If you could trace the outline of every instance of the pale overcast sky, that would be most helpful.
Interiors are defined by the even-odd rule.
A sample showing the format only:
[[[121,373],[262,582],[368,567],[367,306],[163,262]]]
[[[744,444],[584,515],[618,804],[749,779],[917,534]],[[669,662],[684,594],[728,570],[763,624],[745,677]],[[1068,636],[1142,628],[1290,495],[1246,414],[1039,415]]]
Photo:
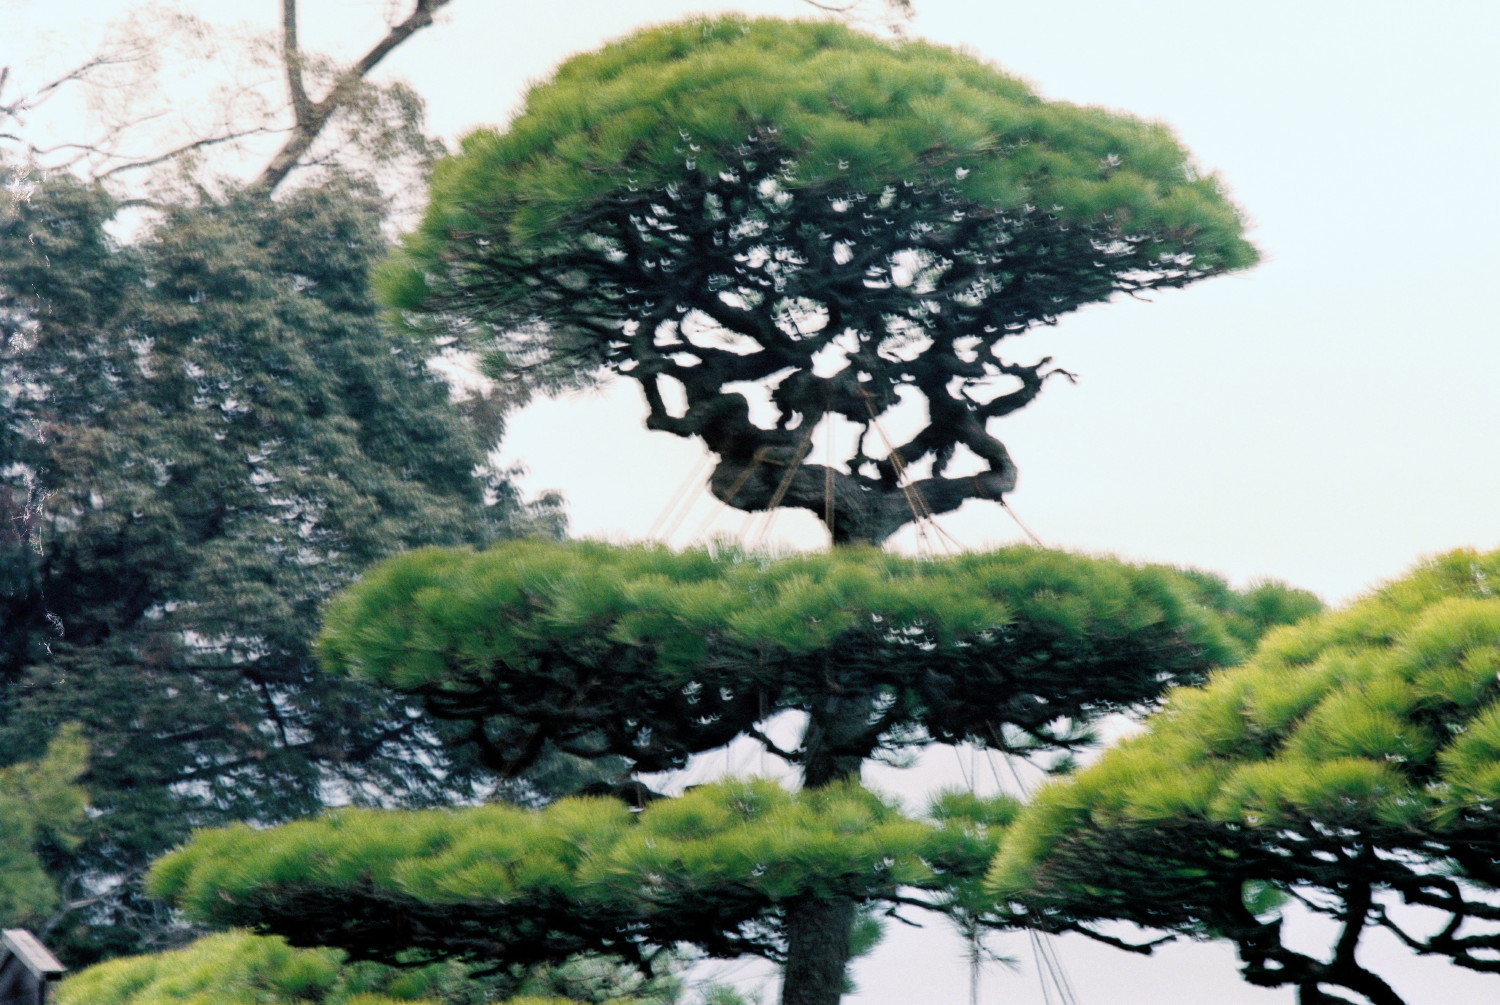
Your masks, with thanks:
[[[1500,7],[1493,0],[917,0],[911,34],[962,46],[1030,81],[1045,97],[1118,108],[1174,127],[1202,165],[1220,174],[1253,224],[1264,261],[1256,270],[1152,297],[1087,310],[1022,344],[1081,376],[1077,387],[1055,381],[1033,406],[991,428],[1006,441],[1022,470],[1013,508],[1045,544],[1216,570],[1238,583],[1276,577],[1341,601],[1397,574],[1426,553],[1500,545],[1500,464],[1491,443],[1500,425],[1495,275],[1500,264]],[[480,124],[502,124],[527,86],[569,54],[650,23],[710,9],[803,17],[812,11],[796,0],[560,0],[554,4],[456,0],[440,25],[410,41],[384,71],[407,78],[426,97],[433,126],[451,139]],[[513,420],[504,455],[529,467],[528,486],[566,494],[576,534],[639,539],[661,522],[698,460],[696,448],[665,433],[644,433],[633,387],[534,405]],[[1064,940],[1062,953],[1080,1002],[1288,1005],[1291,991],[1260,991],[1239,983],[1229,952],[1215,947],[1173,948],[1149,960]],[[918,1004],[969,1000],[965,946],[935,926],[926,936],[897,932],[859,967],[860,992],[849,1005]],[[130,5],[117,0],[0,0],[0,65],[34,68]],[[305,42],[351,55],[379,33],[385,0],[305,0]],[[1494,1000],[1496,983],[1430,961],[1378,964],[1413,1002],[1446,1004]],[[1031,1005],[1053,1001],[1040,988],[1025,938],[1003,936],[995,948],[1018,957],[1019,971],[987,970],[981,1001]],[[941,523],[963,545],[976,548],[1022,539],[999,508],[977,501]],[[677,522],[679,542],[707,533],[761,534],[761,523],[700,503]],[[185,6],[212,17],[275,25],[274,0],[200,0]],[[820,547],[811,518],[779,516],[767,539]],[[879,783],[914,792],[936,769]]]

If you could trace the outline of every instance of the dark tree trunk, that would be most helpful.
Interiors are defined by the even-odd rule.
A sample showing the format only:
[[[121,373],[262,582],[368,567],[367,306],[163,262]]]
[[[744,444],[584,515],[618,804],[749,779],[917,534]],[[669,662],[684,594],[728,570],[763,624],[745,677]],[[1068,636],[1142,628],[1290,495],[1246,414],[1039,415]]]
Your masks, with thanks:
[[[850,952],[850,933],[854,921],[856,905],[851,898],[821,899],[809,896],[797,900],[788,905],[786,916],[788,946],[780,1005],[838,1005],[843,995]]]
[[[792,901],[786,908],[787,952],[780,1005],[839,1005],[845,988],[851,952],[851,934],[858,904],[850,897],[817,897],[809,895]],[[810,716],[803,740],[803,788],[817,788],[848,780],[858,780],[870,741],[868,734],[873,699],[867,694],[833,694]],[[850,542],[878,545],[879,538]]]

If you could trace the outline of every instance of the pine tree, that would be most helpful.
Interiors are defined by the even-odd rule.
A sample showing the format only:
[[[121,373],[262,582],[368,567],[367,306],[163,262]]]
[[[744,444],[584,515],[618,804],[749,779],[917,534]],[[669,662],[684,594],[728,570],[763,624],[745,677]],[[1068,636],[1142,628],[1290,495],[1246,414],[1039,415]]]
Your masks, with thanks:
[[[478,553],[432,548],[383,563],[331,606],[320,650],[332,665],[421,699],[433,715],[457,722],[485,762],[500,772],[522,772],[542,749],[624,758],[640,771],[668,770],[739,737],[752,737],[812,778],[796,796],[774,783],[734,781],[647,803],[639,813],[613,799],[565,800],[539,812],[496,806],[429,812],[356,810],[268,830],[241,828],[204,832],[155,867],[152,887],[203,922],[275,932],[297,945],[337,945],[356,958],[409,962],[454,959],[515,972],[585,953],[609,953],[647,967],[660,952],[686,947],[715,957],[755,954],[787,965],[784,1000],[838,1000],[860,917],[921,906],[965,920],[1014,804],[1008,799],[941,798],[925,818],[912,819],[856,783],[861,764],[936,744],[965,742],[1016,752],[1069,750],[1087,742],[1086,722],[1107,712],[1138,707],[1171,681],[1192,680],[1244,650],[1227,625],[1249,625],[1248,611],[1305,610],[1307,597],[1264,586],[1246,597],[1169,570],[1027,549],[941,560],[903,559],[866,548],[772,560],[724,549],[687,551],[581,543],[511,542]],[[790,711],[809,722],[801,742],[787,750],[766,734],[768,721]],[[795,973],[799,951],[812,973]]]
[[[1419,953],[1443,956],[1462,967],[1493,974],[1500,943],[1498,801],[1500,794],[1500,599],[1500,555],[1460,551],[1439,557],[1349,606],[1268,635],[1250,660],[1215,676],[1205,688],[1174,692],[1143,734],[1109,751],[1091,768],[1041,791],[1013,826],[991,877],[1013,920],[1047,929],[1096,933],[1100,923],[1124,921],[1177,936],[1222,938],[1235,943],[1248,983],[1296,989],[1301,1003],[1347,1002],[1343,991],[1370,1005],[1401,1005],[1403,999],[1380,973],[1366,937],[1381,930]],[[1333,937],[1324,951],[1309,947],[1306,932],[1284,933],[1280,907],[1292,899],[1333,923]]]
[[[1007,339],[1112,295],[1181,286],[1254,263],[1237,211],[1164,128],[1096,109],[1046,102],[992,67],[941,46],[880,41],[837,25],[726,18],[664,25],[569,61],[534,90],[506,132],[479,131],[436,170],[427,217],[380,276],[382,291],[412,334],[462,333],[497,379],[544,389],[618,373],[641,384],[653,429],[700,438],[717,459],[710,491],[742,511],[800,507],[818,514],[839,546],[833,555],[769,563],[747,556],[588,548],[422,553],[385,568],[334,608],[324,652],[337,664],[421,698],[433,714],[469,724],[468,738],[494,768],[519,771],[547,744],[657,770],[748,735],[799,767],[808,809],[825,813],[800,864],[707,849],[702,883],[689,865],[626,873],[628,894],[593,908],[592,855],[563,851],[560,864],[463,869],[465,845],[437,823],[416,849],[392,838],[410,818],[337,818],[319,838],[304,830],[203,838],[161,866],[158,883],[206,917],[273,928],[299,940],[332,939],[355,953],[423,952],[518,965],[591,947],[632,954],[684,941],[710,953],[757,952],[785,961],[784,1005],[835,1005],[843,992],[857,916],[897,899],[879,862],[937,871],[959,887],[973,876],[894,849],[842,862],[844,821],[859,831],[880,814],[849,809],[864,761],[908,744],[971,742],[998,749],[1070,748],[1096,714],[1148,704],[1168,683],[1195,679],[1233,649],[1223,623],[1199,601],[1216,594],[1247,625],[1250,601],[1194,579],[1097,560],[1024,552],[906,565],[870,550],[904,524],[1012,491],[1017,468],[989,424],[1029,404],[1060,368],[1010,359]],[[812,437],[835,416],[861,429],[849,457],[805,464]],[[803,740],[785,750],[763,734],[767,717],[787,709],[807,718]],[[883,420],[905,401],[924,415],[913,437],[882,450]],[[659,874],[684,878],[677,916],[653,908]],[[347,839],[372,871],[356,875],[330,843]],[[229,854],[259,865],[225,878],[212,863]],[[770,420],[762,420],[745,386],[768,388]],[[504,927],[507,938],[485,942],[468,928]],[[951,886],[932,906],[968,903]],[[510,918],[506,904],[525,902],[532,920]],[[312,854],[300,870],[278,848]],[[1306,607],[1280,593],[1270,607]]]

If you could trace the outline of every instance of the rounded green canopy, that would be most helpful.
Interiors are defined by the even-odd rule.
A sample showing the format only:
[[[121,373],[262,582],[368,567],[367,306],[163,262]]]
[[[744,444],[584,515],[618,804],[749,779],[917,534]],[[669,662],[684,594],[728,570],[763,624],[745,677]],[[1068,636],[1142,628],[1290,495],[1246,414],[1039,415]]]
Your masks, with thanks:
[[[1437,558],[1353,605],[1271,632],[1246,664],[1220,672],[1204,687],[1173,691],[1145,733],[1106,753],[1094,766],[1039,793],[1012,829],[990,879],[1023,921],[1055,929],[1079,929],[1118,919],[1195,938],[1210,934],[1237,942],[1247,981],[1268,986],[1332,984],[1357,991],[1375,1003],[1401,1000],[1354,955],[1364,932],[1382,927],[1418,952],[1445,956],[1461,966],[1492,973],[1500,946],[1500,825],[1500,554],[1459,551]],[[1276,897],[1293,897],[1337,923],[1339,936],[1324,960],[1282,938]],[[1431,911],[1404,914],[1390,905],[1399,900]]]
[[[569,61],[531,93],[508,129],[478,131],[436,169],[427,216],[379,277],[383,294],[402,320],[475,340],[495,377],[549,390],[610,370],[641,382],[652,428],[700,438],[721,459],[709,486],[724,502],[748,512],[792,505],[817,513],[838,542],[878,542],[924,511],[946,513],[971,498],[999,499],[1015,486],[1015,464],[986,425],[1030,403],[1056,368],[1001,358],[1001,341],[1118,293],[1180,286],[1255,262],[1238,213],[1214,178],[1200,175],[1167,128],[1109,111],[1041,100],[1020,82],[964,52],[921,42],[881,40],[836,24],[731,18],[689,20],[650,29]],[[826,466],[803,464],[811,431],[832,414],[865,428],[851,456]],[[906,442],[878,452],[872,426],[903,399],[926,399],[928,423]],[[770,385],[774,423],[756,420],[742,387]],[[898,485],[910,467],[928,463],[932,474],[914,483],[920,506]],[[944,477],[956,451],[978,475]]]

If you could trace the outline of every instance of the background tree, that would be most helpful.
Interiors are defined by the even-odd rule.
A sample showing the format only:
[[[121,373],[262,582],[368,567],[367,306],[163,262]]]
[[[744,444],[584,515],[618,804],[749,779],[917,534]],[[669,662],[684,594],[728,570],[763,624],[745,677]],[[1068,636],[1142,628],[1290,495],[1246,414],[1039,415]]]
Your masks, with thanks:
[[[1404,1000],[1358,953],[1366,934],[1384,930],[1418,953],[1439,955],[1469,969],[1500,974],[1500,912],[1493,893],[1500,885],[1496,800],[1500,793],[1500,600],[1500,553],[1455,552],[1428,563],[1348,607],[1270,634],[1247,664],[1216,675],[1206,688],[1176,691],[1143,735],[1126,742],[1079,775],[1042,790],[1009,832],[993,877],[1017,918],[1046,929],[1094,932],[1100,922],[1126,921],[1179,936],[1225,938],[1237,945],[1245,980],[1265,987],[1294,986],[1303,1005],[1352,1001],[1398,1005]],[[1289,900],[1336,923],[1334,939],[1322,955],[1292,944],[1284,936],[1278,904]],[[1402,912],[1397,903],[1427,909]]]
[[[310,650],[318,605],[366,565],[398,550],[429,543],[483,543],[507,534],[557,529],[555,504],[525,505],[485,457],[498,429],[479,429],[449,402],[449,387],[427,368],[432,345],[389,341],[379,329],[365,271],[385,251],[378,200],[359,183],[337,179],[273,202],[254,195],[173,208],[147,234],[124,246],[107,236],[115,204],[98,189],[63,176],[8,174],[0,191],[0,497],[7,537],[0,541],[0,762],[34,758],[60,722],[80,722],[92,746],[87,784],[95,811],[80,847],[59,851],[52,864],[71,905],[41,925],[50,943],[78,960],[160,936],[171,927],[161,908],[139,900],[137,879],[148,861],[198,826],[238,819],[277,821],[311,812],[331,798],[423,802],[468,793],[475,776],[456,766],[399,697],[317,673]]]
[[[639,771],[662,771],[747,735],[800,768],[808,784],[796,798],[774,784],[733,783],[650,804],[636,817],[614,801],[561,803],[539,815],[501,806],[415,817],[404,813],[345,814],[288,828],[206,832],[158,865],[154,887],[202,920],[278,932],[296,944],[332,944],[376,960],[444,958],[518,968],[594,950],[646,964],[661,949],[685,944],[715,957],[755,954],[786,963],[783,1002],[837,1002],[859,913],[907,906],[961,912],[1013,807],[1007,802],[944,801],[929,824],[909,820],[856,785],[862,763],[938,743],[970,742],[1005,751],[1065,750],[1087,741],[1083,723],[1108,711],[1137,707],[1172,680],[1193,679],[1241,649],[1218,613],[1202,605],[1203,581],[1166,570],[1026,549],[941,560],[904,559],[861,548],[773,561],[727,550],[687,552],[533,541],[503,544],[481,553],[430,549],[387,562],[329,608],[322,652],[331,663],[421,699],[432,714],[459,722],[490,767],[514,774],[549,746],[586,757],[623,756]],[[1309,601],[1274,587],[1239,596],[1221,587],[1213,596],[1231,600],[1240,625],[1272,621]],[[766,736],[766,723],[790,710],[808,720],[801,742],[787,750]],[[848,714],[850,695],[868,712],[857,722]]]
[[[0,64],[0,146],[8,146],[20,160],[104,182],[116,193],[150,200],[151,180],[182,172],[209,186],[230,175],[268,196],[300,171],[331,167],[369,171],[389,197],[422,186],[427,169],[444,148],[425,132],[422,97],[401,79],[378,79],[386,60],[414,36],[437,25],[453,0],[404,0],[384,5],[382,30],[372,31],[350,15],[344,38],[363,34],[369,42],[356,57],[340,61],[306,48],[300,26],[308,6],[296,0],[278,0],[273,29],[262,31],[203,19],[181,4],[127,4],[98,49],[78,62],[40,76],[38,68]],[[909,0],[852,0],[844,4],[802,0],[807,6],[844,19],[879,22],[896,31],[912,12]],[[70,121],[65,134],[47,127],[53,119]]]
[[[1004,341],[1114,294],[1178,286],[1255,262],[1237,213],[1213,178],[1200,176],[1167,129],[1101,110],[1041,101],[1019,82],[969,56],[925,43],[888,43],[835,24],[732,19],[688,21],[640,33],[568,62],[532,92],[506,132],[479,131],[437,169],[426,219],[382,278],[384,293],[414,325],[465,333],[474,346],[490,350],[490,374],[523,386],[551,387],[614,372],[641,382],[652,428],[700,438],[719,460],[709,485],[718,498],[744,511],[796,506],[819,515],[837,542],[879,542],[916,515],[948,512],[969,498],[1001,499],[1015,484],[1015,466],[988,423],[1029,404],[1057,368],[1002,358]],[[845,461],[825,466],[802,463],[821,421],[839,415],[862,430]],[[906,400],[918,417],[916,434],[886,451],[878,423]],[[769,410],[742,392],[755,383],[771,385]],[[945,476],[954,458],[967,474]]]
[[[389,55],[416,33],[428,28],[450,0],[413,0],[388,7],[385,30],[360,56],[345,65],[306,49],[300,41],[298,0],[281,0],[276,32],[249,37],[220,29],[178,8],[133,10],[120,20],[99,51],[50,79],[26,86],[16,82],[8,67],[0,68],[0,139],[23,161],[84,176],[142,196],[141,178],[160,177],[164,171],[185,170],[207,185],[217,183],[237,155],[264,165],[247,180],[249,188],[269,197],[295,171],[330,167],[375,169],[390,182],[418,180],[442,147],[423,132],[423,100],[403,81],[373,81],[370,76]],[[48,105],[71,97],[80,98],[91,120],[87,134],[59,137],[37,124],[48,116]],[[194,81],[195,100],[185,100],[180,86],[163,86],[181,71]]]

